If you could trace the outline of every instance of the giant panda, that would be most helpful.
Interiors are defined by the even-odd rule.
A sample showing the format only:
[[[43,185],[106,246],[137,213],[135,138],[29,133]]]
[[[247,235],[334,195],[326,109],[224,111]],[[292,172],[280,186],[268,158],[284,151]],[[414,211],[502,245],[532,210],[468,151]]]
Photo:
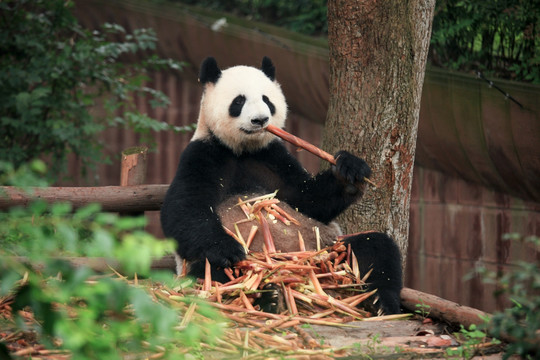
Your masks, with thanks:
[[[223,270],[246,257],[245,249],[225,231],[223,226],[232,220],[228,213],[237,198],[277,191],[276,198],[294,210],[301,223],[309,221],[317,224],[323,231],[324,242],[332,242],[340,231],[332,221],[362,196],[365,185],[364,179],[372,174],[365,161],[346,151],[336,152],[336,166],[315,175],[309,174],[287,150],[282,141],[263,129],[269,124],[284,128],[287,112],[287,104],[283,93],[275,77],[275,68],[269,57],[263,57],[261,69],[248,66],[235,66],[221,71],[214,57],[208,57],[202,63],[199,76],[203,89],[197,128],[189,144],[182,153],[176,174],[166,194],[161,211],[161,223],[165,236],[176,239],[178,256],[190,264],[189,274],[199,278],[204,277],[204,266],[206,257],[212,265],[212,279],[223,282],[229,281]],[[381,313],[400,313],[400,291],[402,287],[401,259],[399,249],[390,237],[382,233],[370,233],[347,237],[345,241],[350,244],[359,261],[361,274],[373,269],[369,279],[369,289],[378,289],[377,309]],[[277,250],[286,249],[289,239],[273,237]],[[308,239],[305,246],[314,249],[314,241]]]

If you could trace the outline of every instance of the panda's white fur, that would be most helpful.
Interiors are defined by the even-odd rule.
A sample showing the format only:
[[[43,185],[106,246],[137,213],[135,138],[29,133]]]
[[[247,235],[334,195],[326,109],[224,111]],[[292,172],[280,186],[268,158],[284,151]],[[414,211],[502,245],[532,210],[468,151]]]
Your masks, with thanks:
[[[223,70],[217,83],[207,83],[201,101],[201,107],[196,130],[192,140],[207,139],[212,133],[237,154],[247,151],[252,151],[266,147],[271,141],[275,140],[275,136],[263,130],[263,127],[254,125],[251,120],[255,118],[267,117],[270,124],[280,127],[284,127],[287,114],[287,106],[285,97],[278,82],[269,78],[260,70],[252,67],[240,65]],[[239,117],[230,117],[228,110],[231,103],[240,93],[246,97],[246,102]],[[262,96],[267,96],[275,106],[275,113],[271,114],[269,107],[263,100]]]

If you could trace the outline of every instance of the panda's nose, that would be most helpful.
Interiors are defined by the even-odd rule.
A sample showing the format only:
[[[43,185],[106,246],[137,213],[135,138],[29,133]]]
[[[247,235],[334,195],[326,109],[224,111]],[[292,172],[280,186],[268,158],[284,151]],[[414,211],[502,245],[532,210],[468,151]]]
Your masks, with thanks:
[[[253,125],[262,126],[268,122],[268,117],[262,117],[258,118],[255,118],[251,120],[251,122]]]

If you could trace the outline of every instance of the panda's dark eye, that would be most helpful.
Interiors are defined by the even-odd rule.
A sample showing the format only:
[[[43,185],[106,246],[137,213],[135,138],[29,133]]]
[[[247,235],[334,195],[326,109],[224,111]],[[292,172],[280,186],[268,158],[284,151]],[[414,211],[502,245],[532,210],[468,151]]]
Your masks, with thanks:
[[[229,115],[232,117],[236,117],[240,116],[241,112],[247,98],[243,95],[238,95],[238,96],[234,98],[229,107]]]
[[[274,115],[276,110],[275,107],[275,106],[269,99],[266,95],[263,95],[262,97],[263,101],[267,104],[272,115]]]
[[[233,102],[236,106],[237,105],[243,105],[245,102],[246,98],[242,95],[238,96],[233,100]]]

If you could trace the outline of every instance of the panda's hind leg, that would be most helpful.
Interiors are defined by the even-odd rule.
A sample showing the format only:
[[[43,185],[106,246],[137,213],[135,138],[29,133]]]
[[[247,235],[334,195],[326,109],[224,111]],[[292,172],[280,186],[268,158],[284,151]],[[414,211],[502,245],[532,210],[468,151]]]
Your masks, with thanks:
[[[384,233],[371,232],[348,237],[344,240],[346,244],[351,244],[351,247],[358,261],[361,276],[373,269],[367,281],[369,291],[377,289],[373,303],[374,310],[380,314],[396,314],[401,312],[400,307],[400,293],[403,286],[402,271],[402,264],[400,250],[392,238]]]

